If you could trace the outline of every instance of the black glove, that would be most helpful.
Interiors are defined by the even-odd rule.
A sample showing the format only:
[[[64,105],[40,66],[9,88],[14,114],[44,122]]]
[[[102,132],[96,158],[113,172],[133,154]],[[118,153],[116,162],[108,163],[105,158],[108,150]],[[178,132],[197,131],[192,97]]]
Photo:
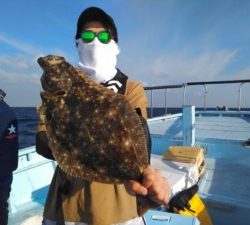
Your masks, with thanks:
[[[197,193],[198,189],[198,185],[196,184],[191,187],[182,191],[177,194],[170,200],[169,205],[169,212],[175,212],[177,211],[173,209],[181,210],[185,210],[183,209],[185,208],[193,212],[194,211],[190,209],[190,205],[189,202],[192,197]]]

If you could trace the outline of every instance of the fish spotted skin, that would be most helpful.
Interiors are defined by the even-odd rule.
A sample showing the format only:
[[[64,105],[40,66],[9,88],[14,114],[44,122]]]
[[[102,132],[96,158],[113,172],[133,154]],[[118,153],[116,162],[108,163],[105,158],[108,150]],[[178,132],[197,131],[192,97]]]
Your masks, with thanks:
[[[42,103],[39,112],[45,115],[45,123],[50,147],[54,156],[58,163],[59,167],[69,175],[87,180],[113,184],[118,183],[122,183],[128,180],[139,180],[142,176],[143,169],[148,166],[147,147],[145,134],[139,117],[129,104],[125,96],[118,94],[99,84],[92,80],[79,69],[72,66],[62,57],[58,56],[48,55],[49,56],[39,58],[38,63],[44,72],[41,78],[41,83],[44,91],[41,93]]]

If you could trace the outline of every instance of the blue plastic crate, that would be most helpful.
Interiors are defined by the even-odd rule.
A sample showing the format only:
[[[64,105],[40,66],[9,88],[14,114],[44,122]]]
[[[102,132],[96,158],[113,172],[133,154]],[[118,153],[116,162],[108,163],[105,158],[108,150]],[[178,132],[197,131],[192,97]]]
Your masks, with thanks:
[[[154,210],[150,210],[145,214],[144,215],[144,219],[146,223],[146,225],[171,225],[200,225],[200,223],[197,218],[190,216],[185,216],[177,214],[169,213],[161,211]]]

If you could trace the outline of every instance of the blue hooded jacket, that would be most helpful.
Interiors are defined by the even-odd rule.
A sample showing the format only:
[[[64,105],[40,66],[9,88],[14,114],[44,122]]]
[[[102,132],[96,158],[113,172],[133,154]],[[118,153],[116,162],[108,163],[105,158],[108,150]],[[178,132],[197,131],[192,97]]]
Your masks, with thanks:
[[[18,130],[17,119],[15,114],[11,108],[2,100],[0,100],[0,175],[6,175],[11,173],[17,168],[18,160]]]

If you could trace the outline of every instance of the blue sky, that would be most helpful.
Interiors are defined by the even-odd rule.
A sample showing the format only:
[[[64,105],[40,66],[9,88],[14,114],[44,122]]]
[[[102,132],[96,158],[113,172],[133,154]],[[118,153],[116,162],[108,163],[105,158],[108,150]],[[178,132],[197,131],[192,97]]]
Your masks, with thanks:
[[[169,84],[177,84],[192,81],[226,80],[237,79],[250,79],[250,1],[244,0],[212,0],[208,1],[198,0],[99,0],[76,0],[72,1],[62,0],[45,0],[41,1],[25,0],[0,0],[0,86],[7,94],[6,101],[13,106],[37,106],[40,102],[40,77],[42,72],[36,62],[37,57],[48,54],[55,54],[62,55],[73,64],[77,63],[78,58],[74,40],[77,19],[82,10],[90,6],[97,6],[102,8],[112,16],[118,26],[120,54],[118,58],[118,67],[132,79],[139,80],[146,86]],[[212,87],[208,89],[208,104],[212,106],[223,105],[235,106],[237,101],[237,86],[232,85],[224,88]],[[169,106],[181,105],[181,90],[175,90],[168,94],[168,102]],[[189,93],[188,99],[189,103],[201,103],[202,88],[197,88]],[[249,85],[243,85],[243,106],[248,105],[247,100],[250,94]]]

